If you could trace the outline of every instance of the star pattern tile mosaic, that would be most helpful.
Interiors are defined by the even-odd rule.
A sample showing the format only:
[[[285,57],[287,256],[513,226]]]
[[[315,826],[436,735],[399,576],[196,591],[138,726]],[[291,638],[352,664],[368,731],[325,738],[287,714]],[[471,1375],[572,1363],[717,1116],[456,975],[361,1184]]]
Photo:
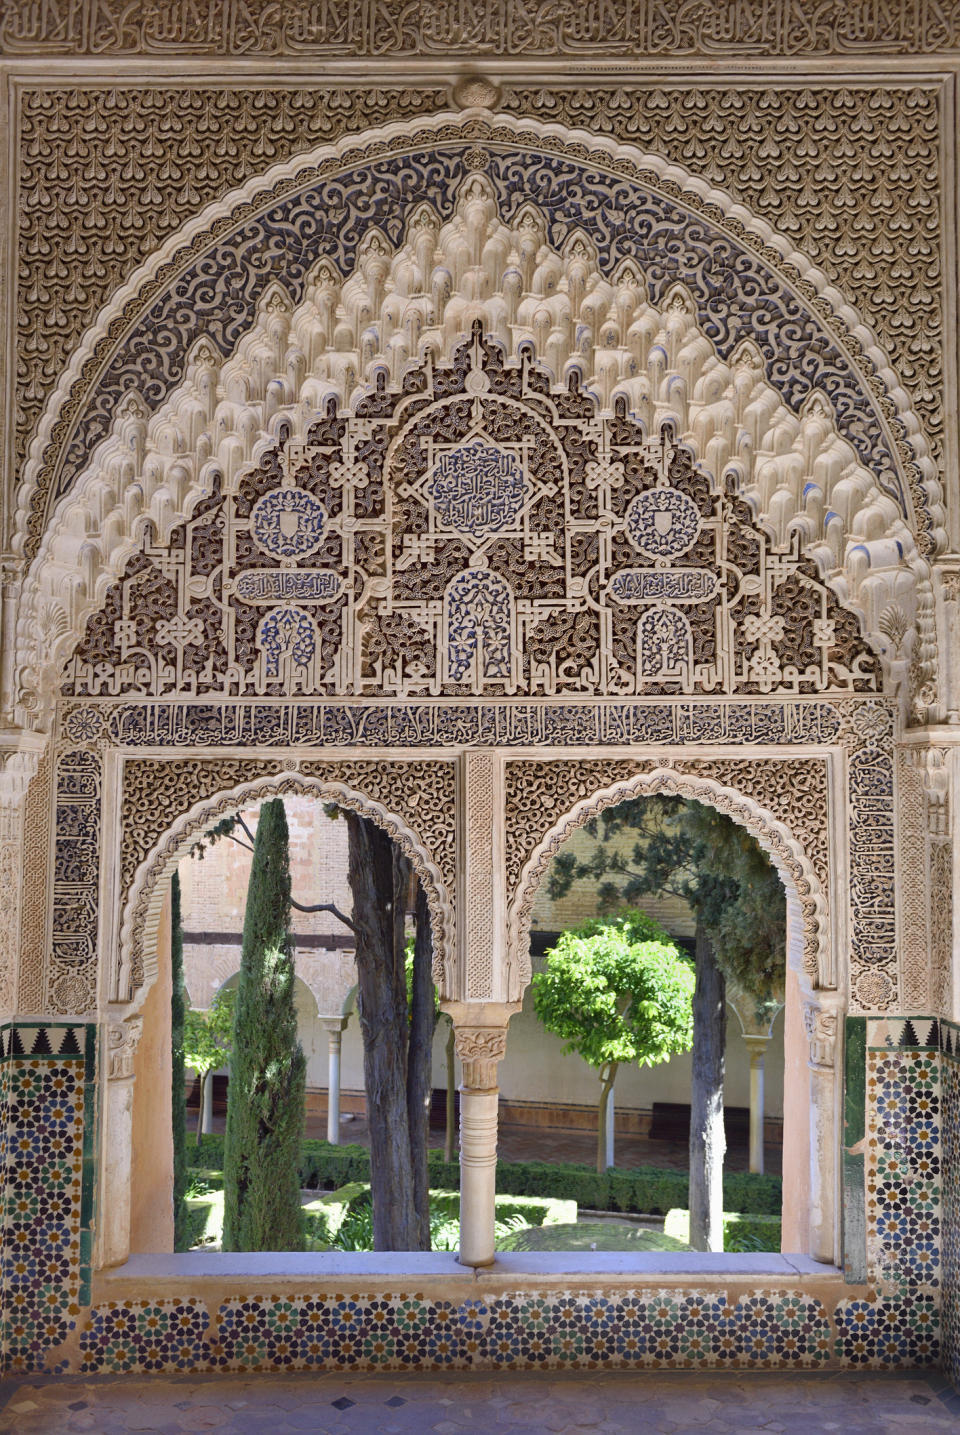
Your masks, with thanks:
[[[932,1366],[939,1362],[941,1284],[947,1370],[960,1370],[957,1308],[960,1108],[958,1030],[922,1017],[869,1023],[866,1063],[868,1250],[875,1284],[831,1308],[803,1291],[759,1288],[733,1298],[722,1290],[642,1289],[615,1292],[518,1290],[493,1300],[450,1303],[418,1293],[307,1292],[287,1297],[245,1291],[209,1309],[199,1293],[177,1300],[127,1301],[90,1308],[89,1277],[93,1190],[95,1027],[37,1025],[0,1030],[0,1149],[6,1173],[2,1263],[5,1365],[13,1372],[250,1372],[288,1370],[526,1369],[884,1369]]]
[[[94,1027],[36,1025],[2,1029],[2,1073],[5,1195],[2,1251],[3,1337],[6,1369],[13,1373],[66,1369],[55,1353],[75,1327],[83,1307],[89,1304],[90,1244],[93,1173],[94,1088]]]

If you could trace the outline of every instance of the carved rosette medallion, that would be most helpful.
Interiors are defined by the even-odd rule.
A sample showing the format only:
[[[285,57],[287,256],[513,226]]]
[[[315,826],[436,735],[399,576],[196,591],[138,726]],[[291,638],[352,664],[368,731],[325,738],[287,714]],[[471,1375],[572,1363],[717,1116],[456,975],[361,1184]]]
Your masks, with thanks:
[[[250,527],[251,536],[264,553],[282,560],[296,560],[315,553],[322,543],[327,514],[324,505],[311,493],[299,487],[285,487],[264,495],[255,505],[251,514]]]
[[[653,559],[675,558],[687,552],[695,541],[700,528],[700,513],[696,505],[688,495],[672,487],[659,487],[641,494],[630,503],[626,518],[627,536],[639,551]]]

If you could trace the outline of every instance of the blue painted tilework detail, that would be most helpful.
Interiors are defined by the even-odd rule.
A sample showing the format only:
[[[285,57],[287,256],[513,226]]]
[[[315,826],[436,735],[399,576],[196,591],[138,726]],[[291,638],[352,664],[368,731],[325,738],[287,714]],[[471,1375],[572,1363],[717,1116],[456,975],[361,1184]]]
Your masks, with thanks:
[[[846,1367],[881,1369],[925,1367],[938,1364],[940,1353],[940,1325],[938,1304],[935,1295],[899,1293],[886,1300],[846,1300],[836,1308],[837,1344],[836,1352],[838,1363]]]
[[[6,1095],[3,1182],[5,1195],[0,1276],[2,1280],[4,1365],[12,1373],[66,1369],[66,1362],[57,1362],[56,1351],[75,1327],[83,1305],[89,1302],[95,1038],[95,1028],[33,1024],[3,1029],[3,1078]]]
[[[943,1168],[942,1191],[942,1314],[943,1370],[954,1385],[960,1388],[960,1052],[957,1047],[960,1029],[951,1025],[943,1034],[942,1083],[942,1152]]]
[[[884,1293],[940,1286],[940,1059],[937,1051],[900,1048],[892,1050],[869,1050],[867,1072],[868,1153],[867,1170],[867,1242],[868,1266]]]
[[[803,1292],[757,1289],[732,1302],[723,1291],[516,1292],[491,1301],[448,1302],[410,1295],[309,1294],[284,1297],[240,1295],[209,1311],[200,1298],[117,1303],[87,1311],[95,1028],[34,1025],[0,1030],[0,1104],[6,1193],[2,1264],[5,1364],[13,1372],[246,1371],[325,1369],[671,1369],[908,1368],[935,1365],[939,1359],[938,1152],[940,1110],[936,1052],[913,1045],[906,1029],[907,1044],[869,1051],[869,1128],[876,1150],[869,1180],[871,1238],[883,1281],[877,1296],[844,1300],[833,1310]],[[960,1138],[960,1064],[945,1060],[944,1141],[953,1166],[945,1181],[946,1369],[957,1375],[958,1163],[951,1158]],[[78,1355],[67,1357],[62,1345],[79,1324]]]
[[[830,1361],[834,1342],[829,1317],[820,1302],[795,1292],[756,1292],[731,1305],[721,1293],[628,1291],[609,1296],[520,1293],[489,1302],[446,1303],[419,1296],[240,1298],[223,1302],[210,1325],[199,1301],[128,1302],[94,1310],[81,1337],[82,1373],[142,1369],[175,1371],[316,1369],[623,1368],[818,1368]]]
[[[548,243],[560,249],[573,229],[586,230],[597,247],[601,268],[608,273],[626,256],[634,257],[646,274],[652,303],[659,304],[671,284],[682,280],[694,296],[700,325],[725,357],[748,336],[764,354],[768,377],[795,413],[815,389],[831,403],[840,432],[904,510],[905,506],[894,455],[866,386],[818,317],[746,243],[665,195],[572,157],[506,143],[490,146],[488,172],[507,220],[527,195],[535,194],[548,219]],[[56,483],[46,498],[49,513],[106,432],[122,394],[134,388],[155,408],[183,374],[187,350],[202,332],[226,356],[252,324],[257,300],[280,268],[296,303],[301,301],[307,272],[324,255],[347,274],[354,267],[358,246],[371,224],[379,225],[392,245],[400,244],[410,206],[429,200],[444,221],[452,215],[456,191],[467,173],[463,154],[472,141],[438,140],[432,146],[353,165],[318,183],[313,172],[302,188],[262,207],[193,261],[189,253],[165,266],[161,292],[116,352],[82,415]]]

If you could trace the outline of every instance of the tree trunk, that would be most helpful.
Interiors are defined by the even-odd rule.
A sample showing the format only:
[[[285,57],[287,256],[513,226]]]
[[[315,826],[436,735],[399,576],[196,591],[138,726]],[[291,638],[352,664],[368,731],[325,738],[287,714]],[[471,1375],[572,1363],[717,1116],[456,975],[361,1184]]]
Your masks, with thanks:
[[[689,1158],[689,1240],[692,1250],[723,1251],[723,1160],[725,1149],[723,1114],[723,1090],[726,1016],[725,979],[717,963],[712,945],[702,925],[698,920],[696,931],[696,982],[693,1000],[693,1040]]]
[[[599,1174],[608,1169],[606,1131],[608,1106],[614,1086],[618,1066],[617,1062],[610,1062],[601,1071],[601,1092],[598,1109],[598,1128],[596,1166]]]
[[[445,1140],[444,1158],[447,1163],[452,1163],[456,1158],[456,1108],[455,1039],[455,1028],[450,1020],[445,1050],[446,1064]]]
[[[425,890],[418,881],[415,912],[415,937],[410,1006],[407,1084],[407,1101],[414,1211],[419,1239],[414,1249],[430,1250],[429,1176],[428,1172],[429,1106],[432,1084],[432,1045],[434,1026],[434,991],[432,977],[432,943],[429,910]]]
[[[419,1248],[419,1231],[415,1208],[407,1109],[407,1002],[404,960],[404,909],[409,865],[395,849],[390,836],[372,822],[348,810],[348,874],[352,894],[358,980],[358,1012],[363,1042],[365,1084],[371,1147],[371,1183],[375,1250],[406,1250]]]

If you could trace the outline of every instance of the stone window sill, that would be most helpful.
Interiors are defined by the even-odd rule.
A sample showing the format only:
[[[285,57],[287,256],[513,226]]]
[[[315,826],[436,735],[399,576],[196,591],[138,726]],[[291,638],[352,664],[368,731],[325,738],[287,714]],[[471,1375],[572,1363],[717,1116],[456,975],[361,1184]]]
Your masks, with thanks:
[[[758,1253],[616,1253],[513,1252],[498,1254],[495,1264],[477,1269],[460,1265],[455,1253],[391,1252],[336,1253],[257,1252],[245,1253],[190,1252],[179,1254],[138,1254],[116,1267],[98,1272],[96,1280],[113,1290],[127,1284],[141,1286],[198,1281],[247,1283],[322,1281],[351,1279],[364,1284],[401,1278],[423,1280],[506,1279],[510,1281],[547,1280],[606,1277],[633,1282],[758,1280],[797,1283],[830,1281],[843,1283],[843,1273],[837,1268],[798,1254]]]

